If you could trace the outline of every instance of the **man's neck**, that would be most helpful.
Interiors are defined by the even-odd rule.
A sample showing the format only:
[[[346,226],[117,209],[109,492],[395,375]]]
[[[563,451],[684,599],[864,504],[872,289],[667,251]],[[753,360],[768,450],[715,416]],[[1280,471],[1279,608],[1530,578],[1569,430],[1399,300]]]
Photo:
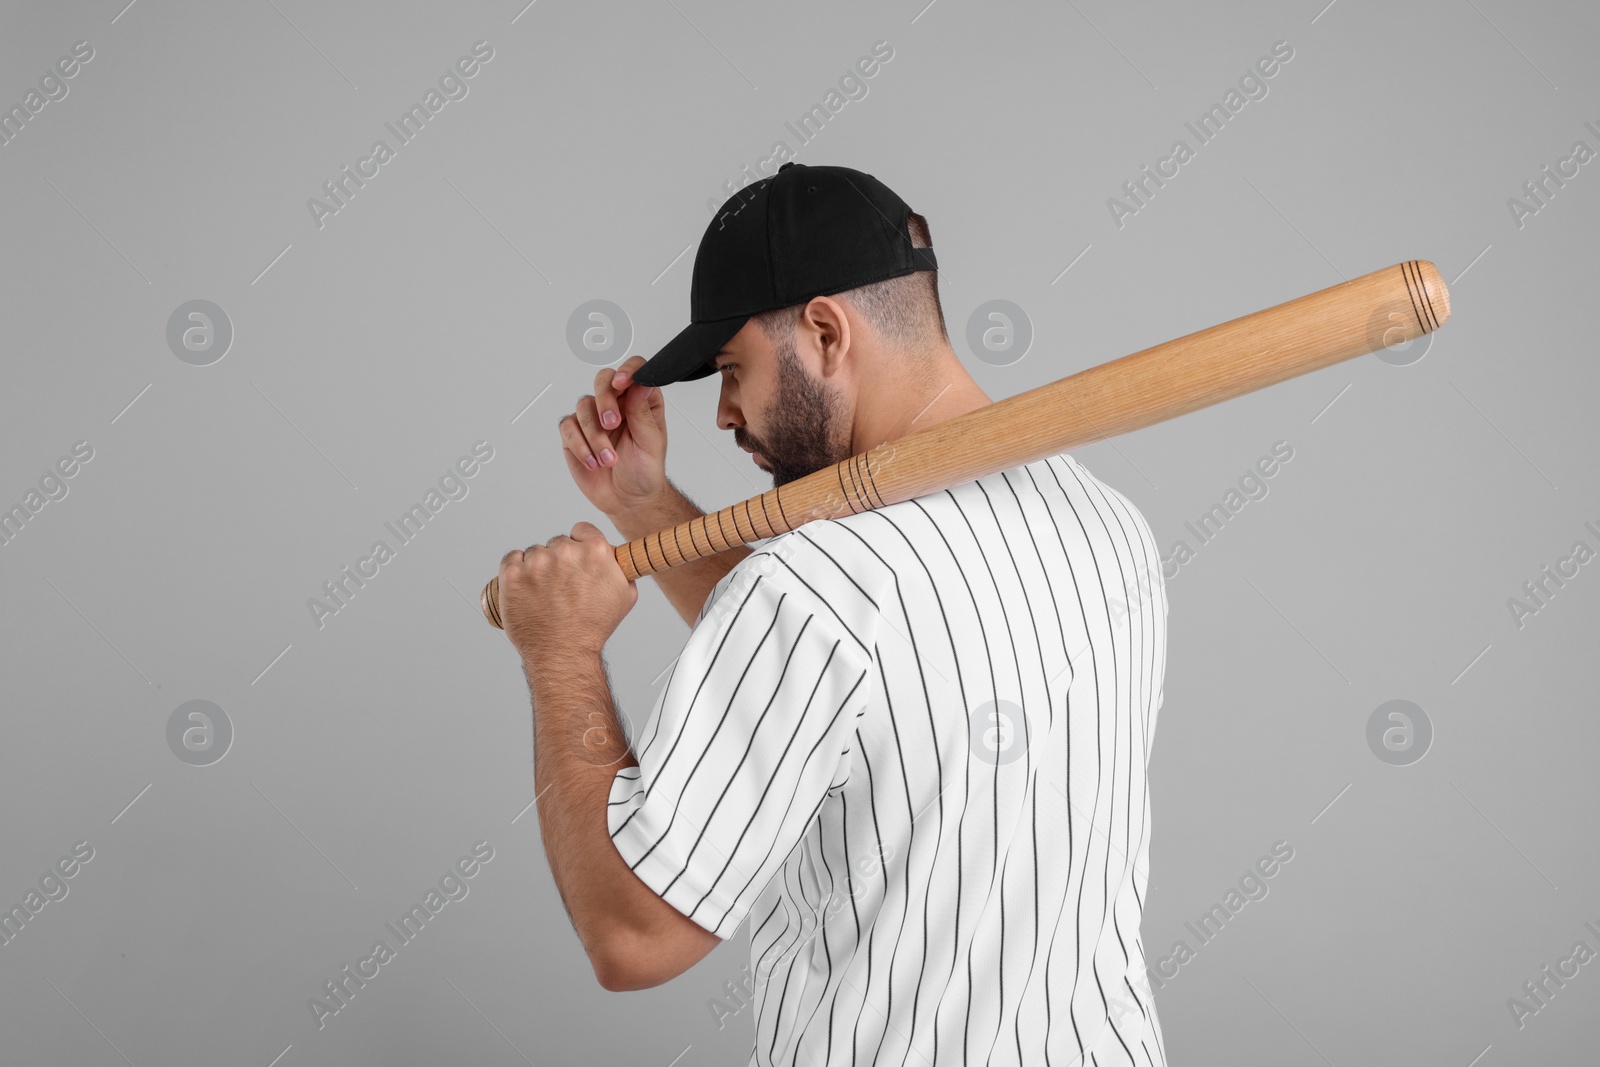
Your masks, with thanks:
[[[937,424],[981,408],[992,402],[961,364],[953,352],[946,349],[947,355],[936,363],[932,373],[918,371],[914,377],[929,384],[914,391],[913,395],[896,397],[895,402],[862,405],[852,443],[853,454],[859,454],[887,441],[897,440]]]

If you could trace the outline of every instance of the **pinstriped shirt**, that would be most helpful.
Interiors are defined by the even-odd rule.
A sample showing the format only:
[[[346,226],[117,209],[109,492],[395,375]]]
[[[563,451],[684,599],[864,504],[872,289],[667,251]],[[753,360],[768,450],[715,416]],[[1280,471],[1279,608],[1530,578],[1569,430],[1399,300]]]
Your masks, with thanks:
[[[756,1035],[751,1065],[1165,1065],[1159,1023],[1149,994],[1140,931],[1151,827],[1145,771],[1164,682],[1167,604],[1155,538],[1135,506],[1064,453],[872,511],[813,523],[762,542],[715,586],[634,744],[639,766],[618,770],[609,795],[608,826],[621,857],[668,903],[724,940],[750,921],[751,966],[718,997],[729,1015],[752,1009]]]

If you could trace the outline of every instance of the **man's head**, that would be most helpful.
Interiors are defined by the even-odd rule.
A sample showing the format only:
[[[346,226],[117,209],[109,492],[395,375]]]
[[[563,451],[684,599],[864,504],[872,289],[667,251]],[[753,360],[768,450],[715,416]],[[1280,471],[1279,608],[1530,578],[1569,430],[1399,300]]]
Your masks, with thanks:
[[[989,403],[950,348],[938,295],[936,261],[926,220],[874,176],[852,168],[786,162],[773,174],[732,195],[707,227],[696,256],[690,294],[691,322],[631,376],[649,387],[716,374],[723,377],[716,421],[746,449],[759,454],[779,486],[933,423]]]
[[[721,381],[716,425],[732,432],[739,447],[759,454],[758,465],[772,474],[775,487],[833,465],[881,442],[862,438],[863,424],[882,425],[895,410],[909,409],[908,420],[927,405],[955,358],[950,348],[938,293],[936,270],[922,270],[753,315],[711,360]],[[913,247],[932,247],[928,225],[923,216],[908,211],[907,224]]]

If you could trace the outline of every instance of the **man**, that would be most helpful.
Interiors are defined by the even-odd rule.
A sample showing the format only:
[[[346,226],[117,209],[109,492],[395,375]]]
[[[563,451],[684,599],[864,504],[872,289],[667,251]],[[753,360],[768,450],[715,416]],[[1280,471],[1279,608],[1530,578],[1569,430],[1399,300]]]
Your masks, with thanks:
[[[534,702],[536,786],[544,845],[568,912],[605,989],[640,989],[671,980],[751,921],[751,967],[711,1001],[717,1020],[753,1007],[757,1064],[1164,1064],[1139,934],[1150,831],[1145,771],[1164,678],[1167,607],[1155,540],[1137,508],[1064,453],[874,511],[805,523],[788,533],[654,575],[692,631],[634,745],[619,731],[600,650],[638,596],[593,525],[503,558],[500,575],[505,630],[522,655]],[[583,492],[630,540],[703,514],[666,480],[663,384],[721,374],[717,422],[779,485],[990,403],[947,342],[926,222],[873,176],[846,168],[790,164],[732,197],[707,229],[694,262],[691,324],[648,362],[636,356],[597,377],[595,391],[560,423],[566,463]]]

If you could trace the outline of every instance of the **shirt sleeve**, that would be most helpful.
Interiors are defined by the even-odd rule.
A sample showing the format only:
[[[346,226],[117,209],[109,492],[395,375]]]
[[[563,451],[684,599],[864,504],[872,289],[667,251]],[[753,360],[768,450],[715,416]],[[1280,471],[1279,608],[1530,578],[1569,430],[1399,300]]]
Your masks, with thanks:
[[[609,794],[608,825],[615,848],[638,876],[669,904],[720,938],[730,938],[803,835],[829,794],[847,776],[856,723],[870,695],[872,634],[854,633],[790,568],[758,551],[746,556],[709,597],[642,731],[636,750],[638,766],[619,769]]]

